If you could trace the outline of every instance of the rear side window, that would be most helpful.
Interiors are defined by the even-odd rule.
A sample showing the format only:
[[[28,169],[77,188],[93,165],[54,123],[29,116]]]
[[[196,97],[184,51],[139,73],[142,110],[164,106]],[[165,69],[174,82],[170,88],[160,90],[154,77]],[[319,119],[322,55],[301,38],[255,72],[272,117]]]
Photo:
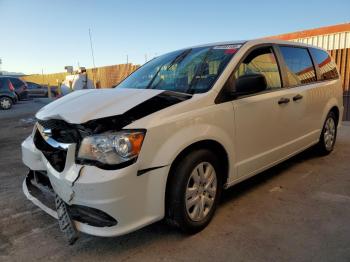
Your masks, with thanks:
[[[320,70],[321,76],[321,80],[326,80],[337,79],[339,76],[336,67],[336,65],[327,52],[324,51],[319,49],[313,48],[310,49],[312,55],[316,61]]]
[[[24,83],[20,80],[15,78],[11,78],[10,80],[14,87],[17,88],[18,88],[24,85]]]
[[[304,48],[281,46],[280,49],[285,62],[287,67],[287,75],[290,86],[294,86],[299,85],[311,83],[316,81],[316,75],[314,67],[311,58],[307,49]]]
[[[28,83],[27,81],[28,89],[37,89],[42,87],[38,84],[34,83]]]

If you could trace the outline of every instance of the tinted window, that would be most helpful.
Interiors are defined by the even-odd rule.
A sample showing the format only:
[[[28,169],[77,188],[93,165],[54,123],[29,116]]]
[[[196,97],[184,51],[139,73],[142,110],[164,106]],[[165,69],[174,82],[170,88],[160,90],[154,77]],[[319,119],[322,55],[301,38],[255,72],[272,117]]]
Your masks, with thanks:
[[[24,83],[20,80],[16,78],[11,78],[10,80],[14,87],[14,88],[18,88],[24,85]]]
[[[250,53],[238,67],[235,72],[235,80],[242,76],[252,74],[260,74],[264,75],[267,83],[267,89],[272,89],[281,88],[281,80],[278,65],[271,47],[266,47],[262,48],[256,49]]]
[[[289,85],[292,86],[303,84],[311,83],[316,81],[316,76],[314,67],[310,56],[307,49],[303,48],[291,47],[281,46],[280,48],[281,52],[286,64],[287,68],[287,76],[289,81]]]
[[[28,83],[27,81],[28,89],[37,89],[42,87],[38,84],[34,83]]]
[[[322,50],[314,48],[311,48],[311,52],[320,70],[322,80],[326,80],[335,79],[339,77],[334,61],[331,58],[328,53]]]

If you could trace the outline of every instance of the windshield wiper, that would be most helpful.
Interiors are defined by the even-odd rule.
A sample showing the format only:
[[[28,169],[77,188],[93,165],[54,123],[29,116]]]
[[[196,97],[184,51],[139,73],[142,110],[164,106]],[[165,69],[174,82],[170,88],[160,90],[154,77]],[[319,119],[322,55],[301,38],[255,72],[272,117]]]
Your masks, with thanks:
[[[168,70],[176,63],[180,63],[192,50],[193,49],[188,49],[186,50],[185,50],[173,59],[173,61],[168,65],[167,70]]]
[[[202,74],[203,70],[203,66],[207,61],[209,54],[211,54],[213,48],[212,48],[210,49],[209,49],[202,61],[200,66],[194,73],[194,75],[191,81],[188,86],[187,90],[184,92],[189,93],[193,93],[193,91],[192,89],[194,85],[195,84],[197,83],[199,74]]]
[[[182,52],[171,61],[169,65],[168,65],[166,70],[168,70],[176,63],[178,63],[182,61],[192,50],[193,49],[187,49]],[[156,78],[161,70],[161,69],[164,65],[164,64],[160,66],[156,73],[152,78],[149,83],[146,87],[146,89],[151,89],[151,87]],[[158,85],[161,81],[156,85],[157,87]],[[154,88],[153,86],[152,90]]]

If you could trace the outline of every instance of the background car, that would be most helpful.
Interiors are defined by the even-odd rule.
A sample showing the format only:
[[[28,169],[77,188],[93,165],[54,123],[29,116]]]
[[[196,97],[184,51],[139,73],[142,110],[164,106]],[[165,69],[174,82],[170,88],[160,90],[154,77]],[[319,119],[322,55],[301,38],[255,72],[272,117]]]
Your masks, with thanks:
[[[12,84],[15,90],[15,92],[18,98],[18,100],[26,99],[28,97],[27,86],[26,82],[16,77],[2,76],[1,79],[4,78],[10,81]]]
[[[48,87],[32,82],[26,82],[27,84],[27,89],[29,98],[30,97],[48,97]],[[58,93],[57,88],[58,87],[51,87],[51,92],[52,97],[56,97]]]
[[[17,96],[15,92],[15,90],[10,80],[6,78],[0,78],[0,109],[7,110],[11,108],[13,104],[15,104],[17,101]]]

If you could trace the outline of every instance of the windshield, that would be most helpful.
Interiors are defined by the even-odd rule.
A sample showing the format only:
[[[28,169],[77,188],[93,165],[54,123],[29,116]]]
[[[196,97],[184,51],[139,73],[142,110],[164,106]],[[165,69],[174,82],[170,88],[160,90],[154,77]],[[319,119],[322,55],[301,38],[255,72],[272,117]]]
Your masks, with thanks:
[[[215,46],[186,49],[168,53],[153,59],[144,65],[119,84],[117,88],[155,89],[166,90],[193,94],[196,93],[202,93],[208,91],[213,85],[232,57],[237,51],[240,45],[224,45],[220,46]]]

